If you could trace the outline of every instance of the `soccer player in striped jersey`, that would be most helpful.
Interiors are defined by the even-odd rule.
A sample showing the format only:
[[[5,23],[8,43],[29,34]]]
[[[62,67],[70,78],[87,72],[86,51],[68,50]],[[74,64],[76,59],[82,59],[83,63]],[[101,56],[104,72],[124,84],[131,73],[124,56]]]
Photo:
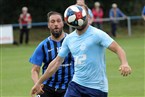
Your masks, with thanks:
[[[126,76],[130,74],[131,72],[131,68],[128,64],[124,50],[119,46],[117,42],[116,42],[107,34],[103,31],[96,28],[92,26],[88,23],[88,18],[86,18],[86,23],[85,23],[81,26],[76,28],[76,30],[74,31],[65,38],[62,44],[62,46],[57,56],[49,65],[46,71],[34,86],[31,91],[31,95],[33,95],[38,92],[41,91],[41,83],[46,79],[52,76],[52,74],[56,72],[60,65],[63,61],[66,55],[70,52],[71,52],[75,60],[74,68],[75,67],[74,75],[71,82],[70,82],[65,95],[64,97],[107,97],[108,93],[108,81],[106,75],[106,69],[105,52],[106,48],[117,54],[121,64],[120,63],[119,69],[121,73],[121,75]],[[85,5],[86,12],[87,14],[87,9]]]
[[[63,26],[64,26],[62,17],[60,13],[51,11],[53,12],[51,12],[48,13],[48,27],[50,30],[51,35],[40,43],[35,50],[31,57],[29,61],[33,64],[32,70],[31,71],[32,75],[32,79],[35,85],[39,78],[39,74],[41,66],[42,66],[42,75],[46,70],[47,68],[50,63],[57,55],[61,47],[62,43],[64,39],[67,35],[63,30]],[[61,65],[56,73],[52,75],[53,76],[46,80],[45,80],[42,85],[43,89],[41,92],[42,93],[37,93],[38,95],[36,96],[41,97],[63,97],[65,93],[68,86],[68,84],[71,80],[74,72],[74,61],[72,56],[71,53],[68,53],[68,54],[65,58],[64,62]],[[44,65],[41,64],[44,63]]]

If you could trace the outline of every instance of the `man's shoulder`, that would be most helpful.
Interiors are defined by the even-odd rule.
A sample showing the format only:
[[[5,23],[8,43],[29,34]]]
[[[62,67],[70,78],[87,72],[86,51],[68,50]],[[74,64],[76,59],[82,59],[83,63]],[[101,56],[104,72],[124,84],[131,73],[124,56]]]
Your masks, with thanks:
[[[91,27],[90,30],[91,28],[90,33],[95,37],[103,37],[104,33],[107,33],[105,32],[104,31],[99,29],[92,26]]]
[[[38,46],[43,46],[44,45],[49,41],[50,41],[49,37],[40,42]]]
[[[121,11],[118,7],[116,10],[117,12],[121,12]]]
[[[20,18],[24,17],[23,16],[22,12],[20,15]]]
[[[30,13],[27,13],[28,18],[30,15],[31,17]]]
[[[26,17],[30,17],[31,15],[32,14],[28,13],[27,12]],[[25,15],[21,13],[20,16],[21,18]]]
[[[91,30],[89,30],[91,34],[97,34],[103,31],[95,27],[91,26],[89,26],[89,29]]]
[[[112,8],[108,11],[113,12],[113,8]]]
[[[69,36],[69,38],[75,36],[76,35],[76,31],[75,31],[71,32],[71,33],[67,35],[67,39]]]

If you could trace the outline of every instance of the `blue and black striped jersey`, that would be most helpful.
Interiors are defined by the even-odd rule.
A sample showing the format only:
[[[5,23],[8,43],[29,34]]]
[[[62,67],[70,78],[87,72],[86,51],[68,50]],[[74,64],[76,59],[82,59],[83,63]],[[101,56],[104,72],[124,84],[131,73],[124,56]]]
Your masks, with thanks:
[[[41,42],[35,50],[29,61],[30,63],[40,66],[42,66],[42,74],[44,73],[47,68],[49,64],[57,55],[61,47],[61,45],[64,39],[60,40],[62,41],[57,42],[51,39],[51,37],[48,37],[48,38]],[[67,57],[66,57],[64,61],[61,65],[56,73],[46,81],[42,84],[46,84],[51,87],[61,89],[66,89],[73,76],[74,70],[74,60],[70,52]],[[43,65],[41,64],[44,63]]]

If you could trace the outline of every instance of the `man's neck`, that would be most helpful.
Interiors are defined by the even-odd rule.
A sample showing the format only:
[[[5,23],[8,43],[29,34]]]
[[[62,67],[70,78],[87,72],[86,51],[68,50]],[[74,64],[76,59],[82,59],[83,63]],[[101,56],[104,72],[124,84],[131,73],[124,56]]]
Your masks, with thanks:
[[[84,29],[80,30],[77,30],[77,34],[80,35],[81,35],[86,32],[86,31],[89,26],[89,24],[87,24],[87,25]]]
[[[62,34],[57,38],[55,38],[51,33],[51,39],[58,42],[58,41],[62,40],[65,36],[65,33],[63,31]]]

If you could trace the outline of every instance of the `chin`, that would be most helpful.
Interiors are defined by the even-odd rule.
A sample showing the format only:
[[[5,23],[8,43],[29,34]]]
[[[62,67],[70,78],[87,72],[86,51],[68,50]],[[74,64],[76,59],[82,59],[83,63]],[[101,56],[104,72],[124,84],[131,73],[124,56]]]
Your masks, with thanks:
[[[77,29],[77,30],[81,31],[86,27],[80,27],[75,29]]]
[[[86,24],[82,26],[77,28],[76,29],[80,31],[84,30],[86,28],[87,24]]]

